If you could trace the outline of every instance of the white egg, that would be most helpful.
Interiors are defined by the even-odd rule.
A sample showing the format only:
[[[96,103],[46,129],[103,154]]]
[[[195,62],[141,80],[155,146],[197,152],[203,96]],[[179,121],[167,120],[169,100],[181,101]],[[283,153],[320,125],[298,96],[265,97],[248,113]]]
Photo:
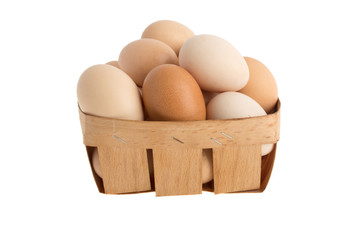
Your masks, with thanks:
[[[202,90],[213,92],[238,91],[247,84],[249,77],[249,70],[244,58],[233,45],[221,38],[211,35],[196,35],[185,42],[180,51],[179,56],[179,65],[191,73],[198,83]]]

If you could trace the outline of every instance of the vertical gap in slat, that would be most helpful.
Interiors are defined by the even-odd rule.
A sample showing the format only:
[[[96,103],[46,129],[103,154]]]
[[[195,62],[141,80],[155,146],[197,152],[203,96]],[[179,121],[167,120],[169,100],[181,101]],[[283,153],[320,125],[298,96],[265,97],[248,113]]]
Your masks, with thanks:
[[[277,144],[274,144],[274,146],[272,150],[268,155],[264,156],[262,161],[261,180],[261,185],[259,191],[262,192],[265,190],[270,178],[272,170],[274,163],[276,152]]]
[[[210,149],[203,149],[202,152],[202,176],[203,190],[207,190],[208,191],[210,190],[211,184],[207,184],[213,180],[213,155],[211,147]]]
[[[151,190],[154,191],[155,191],[154,173],[154,168],[153,157],[153,153],[152,149],[146,149],[147,153],[148,164],[149,168],[149,173],[151,185]]]
[[[97,149],[96,147],[92,147],[86,146],[87,153],[90,166],[91,166],[92,173],[96,184],[99,192],[102,193],[104,193],[104,189],[103,182],[102,178],[96,174],[95,169],[94,171],[93,163],[92,159],[94,151],[98,150]]]

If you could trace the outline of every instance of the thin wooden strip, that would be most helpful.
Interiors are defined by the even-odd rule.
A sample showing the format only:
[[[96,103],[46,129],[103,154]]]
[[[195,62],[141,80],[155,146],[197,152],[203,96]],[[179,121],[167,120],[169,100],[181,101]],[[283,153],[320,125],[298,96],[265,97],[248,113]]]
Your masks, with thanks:
[[[214,186],[214,190],[215,194],[251,190],[260,188],[261,170],[261,145],[247,145],[245,146],[227,146],[220,148],[213,149]]]
[[[154,172],[155,182],[155,188],[156,196],[182,195],[193,194],[201,194],[202,190],[201,165],[202,163],[202,149],[197,149],[191,148],[191,149],[161,148],[153,149]]]
[[[103,177],[103,181],[105,193],[124,193],[146,191],[151,190],[148,163],[146,149],[133,149],[133,148],[98,146],[99,155],[99,159]]]
[[[279,110],[275,113],[266,116],[234,120],[217,120],[195,121],[184,121],[180,122],[174,121],[155,122],[151,121],[135,121],[112,119],[97,117],[84,114],[81,110],[79,110],[85,145],[90,146],[107,145],[120,146],[126,142],[126,147],[145,148],[168,147],[187,148],[217,148],[223,145],[236,145],[276,143],[279,139],[280,114]]]

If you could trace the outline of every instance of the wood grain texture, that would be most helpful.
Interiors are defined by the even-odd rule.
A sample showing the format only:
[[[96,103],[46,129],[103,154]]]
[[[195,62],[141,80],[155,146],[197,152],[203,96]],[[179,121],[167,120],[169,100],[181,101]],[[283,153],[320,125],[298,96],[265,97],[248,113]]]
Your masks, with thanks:
[[[202,154],[202,149],[188,148],[190,149],[164,148],[157,148],[153,150],[154,173],[155,179],[155,188],[156,196],[180,195],[195,194],[201,194],[202,190],[202,178],[201,174]]]
[[[85,146],[97,146],[101,145],[124,146],[128,148],[146,148],[150,149],[164,147],[189,148],[187,147],[206,148],[218,148],[224,145],[244,145],[272,143],[276,143],[279,138],[279,129],[280,119],[279,111],[269,115],[244,119],[222,120],[190,121],[139,121],[112,119],[93,116],[85,114],[79,109],[80,118],[83,134]]]
[[[260,188],[252,190],[242,191],[238,191],[240,192],[253,193],[259,193],[265,191],[266,188],[270,179],[271,174],[275,159],[276,154],[277,144],[274,144],[274,147],[271,153],[267,154],[269,155],[262,156],[261,165],[261,183]],[[214,181],[212,181],[208,183],[203,185],[203,191],[215,192],[214,191]]]
[[[274,162],[276,151],[276,144],[280,135],[280,100],[275,112],[266,116],[243,119],[170,122],[133,121],[105,118],[93,116],[83,113],[79,107],[80,120],[83,136],[83,141],[91,157],[92,147],[98,147],[100,163],[104,179],[99,178],[95,173],[94,177],[100,192],[111,193],[136,193],[154,190],[154,185],[158,185],[156,196],[191,194],[201,193],[201,149],[209,148],[213,149],[217,165],[217,180],[205,185],[205,189],[210,191],[215,188],[215,193],[226,192],[263,192],[268,183]],[[262,157],[261,176],[260,185],[257,180],[259,175],[258,153],[248,145],[260,145],[266,143],[275,143],[273,151],[266,156]],[[152,148],[159,161],[153,162],[157,167],[151,187],[149,176],[149,164],[145,148],[150,154]],[[239,171],[242,176],[248,176],[245,181],[239,181]],[[190,182],[197,183],[192,186]],[[252,167],[254,172],[249,171]]]
[[[261,172],[261,145],[247,145],[245,146],[228,146],[221,148],[217,148],[213,150],[214,178],[214,190],[215,194],[251,190],[260,188]]]
[[[150,178],[149,173],[146,149],[135,149],[131,148],[98,146],[100,164],[103,177],[103,181],[105,192],[113,194],[118,193],[138,192],[151,190]]]

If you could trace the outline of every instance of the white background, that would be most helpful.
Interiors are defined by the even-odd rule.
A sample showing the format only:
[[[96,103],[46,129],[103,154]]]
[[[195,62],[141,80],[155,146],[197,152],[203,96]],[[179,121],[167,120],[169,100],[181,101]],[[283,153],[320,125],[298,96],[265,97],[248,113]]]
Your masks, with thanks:
[[[359,177],[359,137],[360,25],[359,8],[355,1],[290,1],[128,1],[0,1],[0,82],[1,129],[0,220],[0,239],[330,239],[359,239]],[[281,136],[274,168],[267,190],[262,194],[221,194],[216,196],[211,193],[193,196],[155,198],[154,193],[115,196],[99,194],[90,171],[82,139],[77,109],[76,88],[78,77],[89,66],[117,59],[119,53],[126,44],[139,38],[147,25],[159,19],[169,19],[181,22],[198,34],[203,33],[215,34],[231,42],[243,55],[257,58],[266,64],[276,78],[282,103]]]

